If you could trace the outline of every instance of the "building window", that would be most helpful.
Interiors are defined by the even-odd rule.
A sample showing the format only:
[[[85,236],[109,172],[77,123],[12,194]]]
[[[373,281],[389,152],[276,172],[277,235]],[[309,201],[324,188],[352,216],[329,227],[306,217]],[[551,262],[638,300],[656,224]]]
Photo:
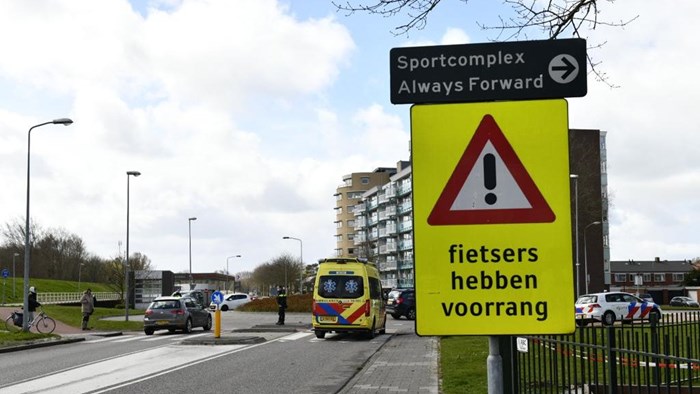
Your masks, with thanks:
[[[351,228],[354,228],[355,226],[355,221],[353,220],[348,220],[347,222],[347,226]]]
[[[650,273],[644,273],[643,276],[643,281],[646,283],[648,283],[652,281],[652,274]]]
[[[634,283],[635,281],[635,277],[638,275],[636,274],[629,274],[629,282]]]
[[[355,254],[354,249],[355,248],[349,248],[348,250],[348,254],[351,256],[353,256]]]
[[[664,283],[665,281],[665,274],[663,273],[655,273],[654,276],[654,282],[659,283]]]
[[[350,241],[354,240],[354,234],[352,233],[348,234],[347,235],[347,239]]]
[[[674,273],[673,272],[672,277],[673,282],[681,282],[684,280],[685,276],[685,274],[681,273]]]
[[[343,223],[342,221],[338,221],[337,223],[336,221],[336,228],[340,229],[341,228],[343,227]]]
[[[361,177],[362,178],[360,180],[361,184],[365,185],[370,183],[370,178],[368,177]]]
[[[614,277],[616,283],[622,283],[626,282],[626,279],[627,275],[625,274],[615,274]]]

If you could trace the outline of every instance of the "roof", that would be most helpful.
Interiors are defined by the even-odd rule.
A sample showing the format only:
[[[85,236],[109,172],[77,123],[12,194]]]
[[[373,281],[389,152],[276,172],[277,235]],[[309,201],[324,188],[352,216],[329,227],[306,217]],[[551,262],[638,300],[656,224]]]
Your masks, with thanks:
[[[691,261],[685,260],[674,260],[676,261],[661,260],[641,261],[629,260],[627,261],[611,261],[610,264],[611,273],[657,273],[665,272],[686,273],[692,271],[694,268]]]

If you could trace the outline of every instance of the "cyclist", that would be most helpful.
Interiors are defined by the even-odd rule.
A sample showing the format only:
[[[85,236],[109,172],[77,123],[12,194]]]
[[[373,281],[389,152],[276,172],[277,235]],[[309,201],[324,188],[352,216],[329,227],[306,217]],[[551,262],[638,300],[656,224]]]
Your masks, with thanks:
[[[37,307],[40,307],[41,305],[37,300],[36,288],[32,285],[29,289],[28,300],[28,323],[26,324],[31,324],[34,319],[34,313]]]

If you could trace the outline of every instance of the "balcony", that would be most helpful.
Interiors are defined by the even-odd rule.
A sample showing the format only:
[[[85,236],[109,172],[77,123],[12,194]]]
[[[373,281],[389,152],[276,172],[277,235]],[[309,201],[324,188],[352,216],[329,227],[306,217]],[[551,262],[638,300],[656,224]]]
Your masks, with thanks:
[[[408,260],[404,260],[401,260],[398,265],[400,269],[413,269],[414,267],[414,263],[412,259]]]
[[[392,262],[388,262],[383,264],[382,265],[381,263],[379,267],[380,271],[384,272],[387,271],[396,271],[397,269],[397,267],[396,262],[390,263]]]
[[[403,251],[413,249],[413,244],[412,240],[402,240],[404,241],[400,241],[398,245],[400,251]]]
[[[408,278],[404,279],[400,279],[399,282],[399,287],[402,288],[414,288],[414,279],[412,278]]]
[[[412,221],[404,221],[399,224],[398,227],[399,232],[404,232],[409,231],[413,229]]]
[[[383,289],[384,288],[392,288],[392,289],[397,287],[397,280],[395,279],[382,279],[381,281]]]
[[[397,248],[395,243],[393,242],[382,245],[379,248],[380,254],[386,254],[396,252]]]

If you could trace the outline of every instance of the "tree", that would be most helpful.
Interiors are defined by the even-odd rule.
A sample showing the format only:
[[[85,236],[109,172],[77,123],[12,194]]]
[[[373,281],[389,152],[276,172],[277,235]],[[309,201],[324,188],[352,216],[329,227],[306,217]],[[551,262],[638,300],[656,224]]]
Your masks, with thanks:
[[[251,279],[254,284],[262,290],[263,294],[267,294],[270,288],[277,285],[286,285],[289,294],[294,289],[298,290],[298,282],[303,266],[301,262],[289,254],[283,254],[268,262],[261,264],[253,271]]]
[[[635,20],[638,15],[626,20],[612,21],[601,19],[599,5],[603,0],[553,0],[545,1],[523,0],[503,0],[512,10],[512,16],[504,17],[499,15],[500,25],[493,26],[477,23],[483,30],[494,30],[498,32],[495,41],[504,41],[528,38],[529,32],[536,30],[538,35],[544,34],[551,40],[566,35],[585,39],[585,31],[594,30],[599,26],[623,27]],[[351,15],[356,12],[365,12],[385,17],[392,17],[405,13],[407,17],[407,21],[395,27],[393,33],[397,35],[406,34],[415,29],[421,30],[427,25],[429,16],[440,4],[442,0],[374,0],[374,3],[353,5],[351,1],[347,1],[343,4],[334,1],[333,5],[339,10],[344,11]],[[599,80],[608,84],[606,75],[598,69],[598,65],[589,54],[588,59],[592,71]],[[604,44],[593,44],[593,49]],[[461,0],[466,6],[469,0]]]
[[[685,286],[700,286],[700,258],[696,258],[694,261],[692,270],[686,274],[682,283]]]

